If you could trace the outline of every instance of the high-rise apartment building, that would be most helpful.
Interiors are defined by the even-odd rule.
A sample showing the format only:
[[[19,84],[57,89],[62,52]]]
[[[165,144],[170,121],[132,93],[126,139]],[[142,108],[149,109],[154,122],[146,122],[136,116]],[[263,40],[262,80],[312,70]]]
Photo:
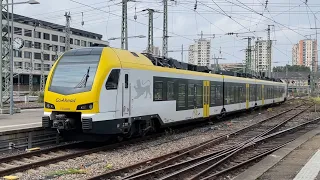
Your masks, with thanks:
[[[15,14],[14,15],[14,35],[13,33],[14,38],[18,37],[24,40],[24,45],[22,49],[18,50],[14,50],[14,68],[13,70],[15,74],[19,74],[19,83],[22,90],[27,90],[29,87],[23,87],[29,85],[29,77],[30,71],[33,75],[33,83],[35,86],[34,90],[38,89],[40,82],[41,68],[42,60],[44,67],[44,74],[46,77],[57,56],[58,56],[65,52],[65,26],[60,25],[27,17]],[[72,49],[83,47],[90,47],[93,43],[108,45],[108,42],[102,40],[102,35],[78,29],[70,28],[71,33],[70,38],[70,45]],[[14,80],[15,86],[18,82],[18,79],[15,75]]]
[[[160,56],[160,48],[155,46],[153,46],[153,50],[152,54],[156,56]],[[145,48],[147,49],[142,52],[146,53],[148,52],[148,48]]]
[[[303,65],[309,67],[311,71],[313,66],[314,66],[315,71],[317,71],[318,63],[318,57],[317,42],[316,40],[306,39],[304,40],[300,40],[299,43],[294,45],[292,49],[292,64],[295,65]],[[314,64],[312,63],[313,61],[314,63]]]
[[[256,44],[251,47],[251,67],[252,71],[263,72],[267,72],[268,70],[269,65],[273,64],[272,63],[272,54],[273,54],[272,47],[272,40],[271,43],[271,61],[269,64],[268,61],[268,41],[266,40],[258,40],[254,42]],[[248,51],[246,49],[244,64],[248,58]],[[271,70],[272,72],[272,67]]]
[[[191,64],[202,66],[210,66],[211,52],[211,41],[207,39],[201,38],[197,40],[196,39],[195,43],[189,46],[189,51],[188,58],[189,56],[188,62]]]

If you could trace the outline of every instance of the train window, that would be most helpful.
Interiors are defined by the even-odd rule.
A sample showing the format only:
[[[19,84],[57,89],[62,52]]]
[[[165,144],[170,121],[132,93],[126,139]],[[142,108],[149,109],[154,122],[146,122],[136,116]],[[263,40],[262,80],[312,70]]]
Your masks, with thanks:
[[[225,105],[229,104],[229,84],[227,83],[225,83],[224,88],[224,103]]]
[[[125,74],[125,88],[128,88],[128,74]]]
[[[221,94],[222,89],[220,85],[219,84],[216,88],[216,100],[218,101],[219,100],[220,101],[222,96],[222,92]]]
[[[218,105],[222,105],[222,89],[220,85],[219,84],[216,88],[216,103],[214,104]]]
[[[249,101],[254,101],[255,99],[255,94],[254,85],[250,85],[250,97]]]
[[[178,90],[178,106],[179,108],[183,108],[186,107],[186,84],[183,84],[179,83]]]
[[[211,105],[215,105],[216,101],[215,103],[216,99],[215,101],[216,95],[216,89],[215,85],[211,85],[210,90],[210,101]]]
[[[256,99],[258,102],[259,98],[259,85],[255,85],[256,91]]]
[[[175,99],[174,90],[174,82],[170,81],[168,81],[167,84],[167,100],[174,100]]]
[[[105,85],[106,89],[109,90],[117,89],[118,85],[118,83],[120,71],[119,69],[113,69],[110,74]]]
[[[252,97],[251,93],[252,91],[252,86],[249,85],[249,96],[248,100],[251,101]]]
[[[161,81],[155,81],[154,84],[154,101],[159,101],[163,100],[163,82]]]
[[[245,102],[246,100],[246,95],[244,86],[243,86],[241,87],[240,88],[240,98],[241,96],[240,100],[241,98],[241,103]]]
[[[235,90],[233,85],[230,85],[232,86],[228,86],[230,87],[230,92],[229,90],[230,96],[230,104],[234,104],[235,98],[234,94],[235,96],[234,90],[235,92]]]
[[[238,88],[238,86],[235,86],[233,87],[234,91],[233,95],[234,93],[234,103],[238,103],[239,99]]]
[[[262,100],[262,92],[263,94],[262,89],[262,85],[259,85],[259,98],[260,96],[259,100]]]
[[[195,104],[194,102],[195,100],[195,85],[193,84],[188,84],[188,107],[190,108],[194,108]]]
[[[196,104],[197,108],[199,108],[203,107],[203,89],[202,91],[203,87],[201,83],[201,85],[199,84],[197,85],[196,86]]]
[[[235,90],[236,94],[236,98],[235,103],[239,103],[240,101],[240,86],[236,86],[236,92]]]

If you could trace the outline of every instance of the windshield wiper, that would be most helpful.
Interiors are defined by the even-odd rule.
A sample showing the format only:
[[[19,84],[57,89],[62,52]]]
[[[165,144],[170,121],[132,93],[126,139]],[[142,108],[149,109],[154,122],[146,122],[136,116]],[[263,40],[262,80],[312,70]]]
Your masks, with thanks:
[[[87,81],[89,77],[90,67],[89,65],[87,72],[85,81],[84,86],[85,87],[86,87]]]
[[[90,67],[90,65],[87,70],[87,72],[82,79],[75,87],[76,88],[86,87],[87,81],[89,77]]]

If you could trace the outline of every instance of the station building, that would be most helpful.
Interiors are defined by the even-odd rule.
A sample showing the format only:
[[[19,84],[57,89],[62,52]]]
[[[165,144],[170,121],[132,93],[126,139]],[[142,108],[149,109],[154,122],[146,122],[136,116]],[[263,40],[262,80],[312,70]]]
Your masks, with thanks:
[[[29,74],[33,73],[33,91],[39,91],[40,87],[41,65],[42,60],[44,64],[44,76],[46,77],[57,57],[61,55],[65,52],[65,26],[15,14],[14,15],[14,38],[18,37],[24,39],[24,47],[20,50],[14,50],[14,91],[16,91],[19,83],[19,91],[29,91]],[[71,33],[70,38],[70,43],[71,49],[74,49],[82,47],[89,47],[93,44],[97,44],[110,45],[107,41],[102,40],[102,35],[74,28],[70,28]]]

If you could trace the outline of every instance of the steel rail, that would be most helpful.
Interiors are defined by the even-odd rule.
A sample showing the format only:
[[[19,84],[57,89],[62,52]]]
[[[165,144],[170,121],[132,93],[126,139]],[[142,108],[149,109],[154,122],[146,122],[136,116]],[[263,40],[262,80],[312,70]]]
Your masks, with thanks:
[[[313,120],[303,123],[291,128],[271,134],[265,137],[258,139],[247,146],[242,149],[244,149],[255,145],[259,142],[262,142],[266,140],[271,138],[275,138],[279,136],[283,136],[284,134],[293,132],[294,131],[300,131],[298,130],[308,125],[315,123],[319,123],[320,119],[320,117]],[[224,170],[219,171],[214,174],[207,176],[205,178],[201,178],[204,180],[205,179],[213,178],[212,177],[220,175],[226,172],[240,167],[255,160],[271,153],[280,148],[285,146],[294,140],[295,139],[292,139],[268,151],[257,155],[247,160],[236,165],[230,167]],[[190,179],[195,179],[193,178],[192,178]]]
[[[221,141],[226,140],[231,137],[235,136],[240,133],[255,127],[269,120],[277,117],[283,114],[296,109],[306,104],[305,102],[292,108],[287,110],[285,110],[277,114],[270,117],[266,118],[261,121],[230,133],[209,140],[189,147],[180,150],[161,156],[151,159],[135,164],[119,169],[114,170],[94,177],[89,178],[89,180],[91,180],[109,178],[124,171],[128,171],[132,169],[140,168],[144,166],[150,166],[143,169],[141,169],[126,177],[127,178],[133,177],[151,170],[151,171],[160,166],[165,165],[165,164],[185,155],[193,153],[199,149],[202,149],[215,143],[217,143]]]
[[[95,147],[88,150],[82,150],[82,151],[51,158],[40,161],[27,164],[19,165],[15,167],[5,169],[0,171],[0,176],[2,176],[38,167],[43,166],[65,160],[101,151],[106,150],[117,148],[131,144],[140,143],[160,137],[167,134],[165,132],[161,132],[153,134],[147,136],[130,139],[126,141],[111,144],[100,147]],[[37,151],[30,152],[11,156],[6,157],[0,159],[0,163],[12,162],[12,161],[39,155],[48,153],[53,151],[57,151],[63,149],[72,148],[72,146],[79,145],[85,142],[77,142],[73,144],[62,145],[58,146]],[[207,125],[207,123],[199,123],[195,125],[189,126],[178,127],[177,129],[179,132],[183,132],[188,131],[192,129],[201,127]]]
[[[123,178],[128,180],[130,179],[134,179],[151,176],[154,174],[160,173],[162,171],[170,170],[175,169],[179,169],[179,166],[187,165],[193,163],[193,165],[188,168],[183,169],[185,170],[176,171],[170,175],[173,175],[161,179],[166,179],[173,176],[188,170],[199,165],[199,163],[203,163],[221,158],[233,152],[236,153],[238,149],[249,143],[254,141],[254,140],[266,135],[271,132],[279,128],[300,114],[308,109],[314,105],[311,105],[295,114],[283,121],[268,129],[261,133],[256,136],[242,142],[233,146],[217,151],[212,152],[208,154],[204,155],[194,158],[175,164],[171,165],[158,169],[145,173],[135,176],[130,176],[125,178]]]
[[[44,149],[36,150],[38,151],[33,151],[25,153],[14,155],[8,156],[0,159],[0,164],[19,159],[33,157],[31,156],[36,156],[41,154],[45,154],[53,151],[57,151],[63,149],[71,148],[72,147],[81,145],[84,142],[77,142],[68,144],[62,145],[60,145]]]

